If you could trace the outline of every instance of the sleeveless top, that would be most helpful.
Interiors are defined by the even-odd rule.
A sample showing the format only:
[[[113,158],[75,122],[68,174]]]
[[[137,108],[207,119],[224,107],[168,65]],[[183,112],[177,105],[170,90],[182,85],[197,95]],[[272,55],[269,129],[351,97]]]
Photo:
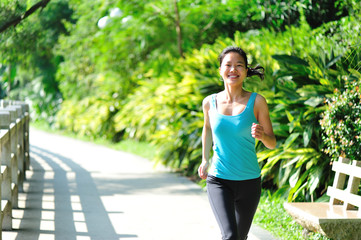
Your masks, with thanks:
[[[217,109],[216,100],[216,94],[211,95],[211,104],[209,112],[210,125],[211,125],[213,141],[213,150],[214,152],[209,174],[215,177],[230,180],[243,180],[254,179],[260,177],[260,170],[255,149],[255,138],[252,137],[251,132],[252,123],[258,123],[254,115],[254,104],[257,93],[252,93],[244,110],[240,114],[231,116],[220,114]]]

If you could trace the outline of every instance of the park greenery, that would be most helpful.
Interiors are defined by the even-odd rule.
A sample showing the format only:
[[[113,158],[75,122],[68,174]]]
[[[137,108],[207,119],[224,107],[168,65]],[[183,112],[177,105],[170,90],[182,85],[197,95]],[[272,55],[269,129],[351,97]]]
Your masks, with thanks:
[[[263,187],[271,191],[273,195],[291,201],[311,201],[322,200],[328,185],[332,182],[331,161],[341,155],[360,160],[361,124],[360,96],[361,70],[361,2],[357,0],[292,0],[288,1],[274,0],[152,0],[148,1],[132,0],[95,0],[91,1],[69,0],[51,0],[45,7],[13,26],[0,33],[0,98],[25,100],[32,105],[32,120],[48,124],[52,128],[65,130],[94,139],[105,139],[117,142],[128,138],[153,143],[157,150],[156,161],[166,165],[191,177],[195,177],[201,160],[201,135],[203,123],[202,100],[209,94],[222,90],[223,86],[219,78],[217,56],[224,47],[231,45],[241,46],[250,56],[250,65],[260,64],[267,70],[264,82],[253,78],[246,79],[244,88],[260,93],[267,98],[277,142],[277,149],[268,150],[258,142],[256,146],[262,171]],[[0,4],[0,25],[19,16],[38,1],[2,0]]]
[[[323,118],[320,121],[324,136],[324,141],[327,147],[325,151],[335,158],[339,156],[348,157],[352,159],[357,159],[361,154],[361,94],[360,90],[361,84],[361,76],[360,72],[354,72],[356,76],[351,76],[354,78],[345,79],[345,85],[346,89],[341,93],[336,87],[334,96],[330,99],[327,99],[328,103],[326,110],[323,114]]]

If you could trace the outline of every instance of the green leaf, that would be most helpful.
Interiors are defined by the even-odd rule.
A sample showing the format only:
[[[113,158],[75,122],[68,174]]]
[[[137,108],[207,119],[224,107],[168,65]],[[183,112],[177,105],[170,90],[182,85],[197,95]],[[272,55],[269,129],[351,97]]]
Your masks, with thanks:
[[[312,125],[308,125],[303,133],[304,147],[307,147],[311,139],[312,135],[313,126]]]
[[[327,69],[334,65],[335,63],[341,59],[342,55],[340,55],[336,57],[329,62],[325,67]]]
[[[313,107],[317,107],[319,105],[323,102],[323,98],[319,97],[312,97],[310,98],[304,102],[306,106],[307,105]]]
[[[300,178],[298,178],[298,180],[294,187],[293,186],[290,192],[288,200],[289,199],[290,201],[295,199],[300,192],[307,184],[307,182],[303,184],[304,185],[300,188],[301,185],[307,177],[309,172],[309,170],[308,170],[304,172]]]
[[[290,112],[286,110],[287,111],[285,111],[289,122],[293,122],[294,118]]]
[[[296,156],[296,157],[292,159],[284,165],[283,164],[283,168],[284,168],[288,167],[292,165],[301,159],[302,156],[298,155],[300,156]]]
[[[313,167],[311,171],[309,177],[309,190],[311,194],[313,193],[319,184],[322,176],[323,170],[323,168],[321,167]]]
[[[307,62],[304,60],[295,56],[285,55],[272,55],[272,59],[273,58],[280,62],[287,64],[293,64],[298,65],[309,66],[308,62]]]
[[[298,181],[301,170],[301,168],[297,168],[296,170],[295,168],[289,179],[289,183],[292,189],[293,188],[296,186],[296,185]]]
[[[299,137],[300,133],[292,133],[286,140],[283,146],[284,149],[286,150],[291,147],[292,143]]]
[[[307,187],[308,183],[306,181],[303,185],[297,188],[296,189],[295,193],[293,195],[292,200],[295,200],[298,195]]]
[[[279,174],[278,187],[280,187],[284,185],[288,180],[293,169],[293,167],[291,166],[284,167],[284,166],[281,168],[279,168]]]

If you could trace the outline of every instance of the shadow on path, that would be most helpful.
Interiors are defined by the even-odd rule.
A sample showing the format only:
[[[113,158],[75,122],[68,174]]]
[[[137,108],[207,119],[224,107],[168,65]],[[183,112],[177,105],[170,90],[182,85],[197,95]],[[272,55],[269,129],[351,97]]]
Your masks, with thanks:
[[[25,191],[19,195],[19,209],[13,210],[13,226],[14,230],[7,232],[3,231],[3,239],[9,240],[16,239],[22,240],[45,239],[49,240],[53,239],[68,240],[87,239],[112,240],[125,238],[134,239],[139,237],[135,234],[118,234],[114,228],[108,214],[124,214],[121,212],[107,212],[103,204],[91,174],[79,165],[70,159],[60,155],[35,146],[31,146],[31,170],[27,172],[27,179],[24,187]]]

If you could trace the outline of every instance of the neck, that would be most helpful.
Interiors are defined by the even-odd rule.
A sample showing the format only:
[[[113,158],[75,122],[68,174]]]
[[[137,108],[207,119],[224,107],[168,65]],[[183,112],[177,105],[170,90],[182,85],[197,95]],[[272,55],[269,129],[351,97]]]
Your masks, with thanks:
[[[226,85],[225,88],[225,96],[227,101],[232,102],[236,101],[238,99],[242,98],[244,95],[245,90],[243,90],[242,86],[232,87],[228,85]]]

